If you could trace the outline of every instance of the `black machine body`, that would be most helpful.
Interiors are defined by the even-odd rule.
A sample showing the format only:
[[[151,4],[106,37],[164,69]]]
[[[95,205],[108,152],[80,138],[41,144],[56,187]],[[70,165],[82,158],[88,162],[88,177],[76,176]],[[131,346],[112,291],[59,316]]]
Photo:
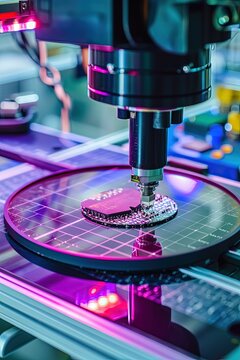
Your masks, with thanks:
[[[88,88],[90,99],[117,106],[119,119],[130,119],[130,163],[133,175],[144,188],[151,183],[162,179],[162,169],[166,163],[167,139],[167,129],[170,125],[182,122],[183,107],[203,102],[211,97],[211,44],[228,40],[231,36],[230,28],[240,24],[240,1],[183,0],[185,1],[171,0],[160,1],[154,0],[104,0],[100,2],[96,0],[82,1],[69,0],[68,2],[56,0],[32,1],[41,25],[36,33],[39,40],[73,43],[89,47]],[[156,118],[160,119],[156,128]]]

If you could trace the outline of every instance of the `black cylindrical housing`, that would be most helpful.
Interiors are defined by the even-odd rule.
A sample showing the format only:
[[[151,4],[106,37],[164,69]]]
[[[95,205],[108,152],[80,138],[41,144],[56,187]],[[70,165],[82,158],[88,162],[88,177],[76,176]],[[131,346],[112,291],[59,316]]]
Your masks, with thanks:
[[[163,110],[170,109],[175,109],[202,102],[209,99],[211,91],[210,65],[210,57],[208,49],[201,49],[197,52],[185,55],[170,54],[157,48],[153,49],[114,49],[109,47],[93,46],[89,47],[90,53],[89,76],[88,83],[89,95],[92,99],[124,108],[136,109],[140,112],[142,108]]]
[[[156,113],[152,112],[132,112],[130,119],[130,141],[129,160],[131,167],[146,170],[150,170],[163,168],[166,164],[167,152],[167,128],[158,128],[154,127],[154,124]]]

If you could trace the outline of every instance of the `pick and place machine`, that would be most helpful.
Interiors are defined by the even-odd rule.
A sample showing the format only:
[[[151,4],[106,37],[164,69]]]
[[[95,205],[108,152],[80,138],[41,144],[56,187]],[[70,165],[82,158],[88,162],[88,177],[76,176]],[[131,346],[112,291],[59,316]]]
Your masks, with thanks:
[[[0,204],[1,208],[0,251],[0,315],[1,319],[0,356],[4,357],[34,346],[34,339],[40,339],[74,359],[223,359],[236,360],[240,358],[240,221],[239,182],[216,176],[204,176],[207,167],[192,161],[172,158],[167,167],[167,129],[182,123],[184,107],[201,103],[211,97],[211,46],[228,40],[240,25],[240,1],[199,1],[115,0],[87,1],[0,1],[0,32],[14,32],[15,40],[39,66],[41,78],[51,85],[63,105],[61,116],[66,120],[70,101],[62,88],[57,71],[46,63],[45,41],[76,44],[88,51],[88,92],[91,99],[116,106],[118,119],[129,120],[129,154],[116,144],[120,141],[119,135],[107,136],[94,140],[69,133],[62,133],[44,126],[33,124],[26,128],[35,98],[31,96],[21,102],[16,96],[1,103],[2,131],[0,138],[1,155],[5,155],[0,164]],[[31,47],[24,31],[35,29],[37,45]],[[20,120],[16,116],[16,109],[21,112]],[[239,162],[240,153],[234,155]],[[18,124],[18,134],[13,134]]]

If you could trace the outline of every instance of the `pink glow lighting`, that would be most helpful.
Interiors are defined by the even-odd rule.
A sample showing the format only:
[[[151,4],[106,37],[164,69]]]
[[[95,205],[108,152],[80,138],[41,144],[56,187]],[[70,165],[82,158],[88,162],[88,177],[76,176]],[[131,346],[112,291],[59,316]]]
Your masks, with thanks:
[[[98,300],[98,305],[101,307],[106,307],[109,303],[108,298],[105,296],[100,296]]]
[[[92,92],[98,95],[104,96],[108,96],[110,95],[106,92],[101,91],[96,89],[91,88],[93,87],[88,86],[88,89]]]
[[[12,25],[13,31],[17,31],[21,30],[21,26],[17,21]]]
[[[97,311],[98,309],[98,303],[95,301],[89,301],[87,305],[87,308],[92,311]]]
[[[119,298],[117,294],[112,293],[108,295],[108,300],[110,304],[114,304],[118,302]]]
[[[18,19],[12,19],[12,20],[9,24],[9,20],[4,21],[0,21],[0,33],[15,32],[26,30],[33,30],[37,28],[37,21],[32,18],[24,18],[24,20],[20,18]]]
[[[129,75],[134,76],[138,76],[139,75],[139,71],[135,70],[130,70],[128,73]]]
[[[196,180],[186,177],[178,175],[174,175],[168,174],[166,176],[167,179],[174,189],[178,191],[184,195],[189,195],[193,193],[198,184]]]
[[[89,293],[92,295],[94,295],[97,291],[96,287],[94,287],[90,289]]]
[[[37,24],[35,20],[31,19],[29,19],[26,23],[26,29],[28,30],[32,30],[36,28],[37,26]]]
[[[98,66],[94,65],[96,66],[92,66],[92,70],[99,73],[108,74],[109,73],[107,69],[101,68],[103,67]]]
[[[114,51],[114,48],[110,46],[106,46],[105,44],[105,46],[101,45],[91,45],[91,49],[97,50],[97,51],[112,52]]]

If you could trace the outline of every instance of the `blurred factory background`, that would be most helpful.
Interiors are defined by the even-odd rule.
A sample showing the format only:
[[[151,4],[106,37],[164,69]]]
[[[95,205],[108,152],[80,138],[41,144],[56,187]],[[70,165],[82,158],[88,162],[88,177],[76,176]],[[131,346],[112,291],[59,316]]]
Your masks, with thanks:
[[[87,93],[87,82],[86,77],[81,65],[81,53],[78,46],[69,45],[63,46],[60,44],[48,44],[49,57],[49,61],[60,70],[64,87],[66,91],[70,96],[72,101],[71,120],[71,130],[82,135],[95,138],[120,129],[127,128],[127,122],[116,120],[116,109],[111,106],[89,100]],[[11,34],[3,34],[0,40],[0,99],[8,98],[12,94],[18,92],[35,92],[39,95],[38,114],[36,122],[56,128],[60,128],[59,116],[61,107],[52,89],[43,84],[38,77],[39,69],[29,57],[18,47]]]

